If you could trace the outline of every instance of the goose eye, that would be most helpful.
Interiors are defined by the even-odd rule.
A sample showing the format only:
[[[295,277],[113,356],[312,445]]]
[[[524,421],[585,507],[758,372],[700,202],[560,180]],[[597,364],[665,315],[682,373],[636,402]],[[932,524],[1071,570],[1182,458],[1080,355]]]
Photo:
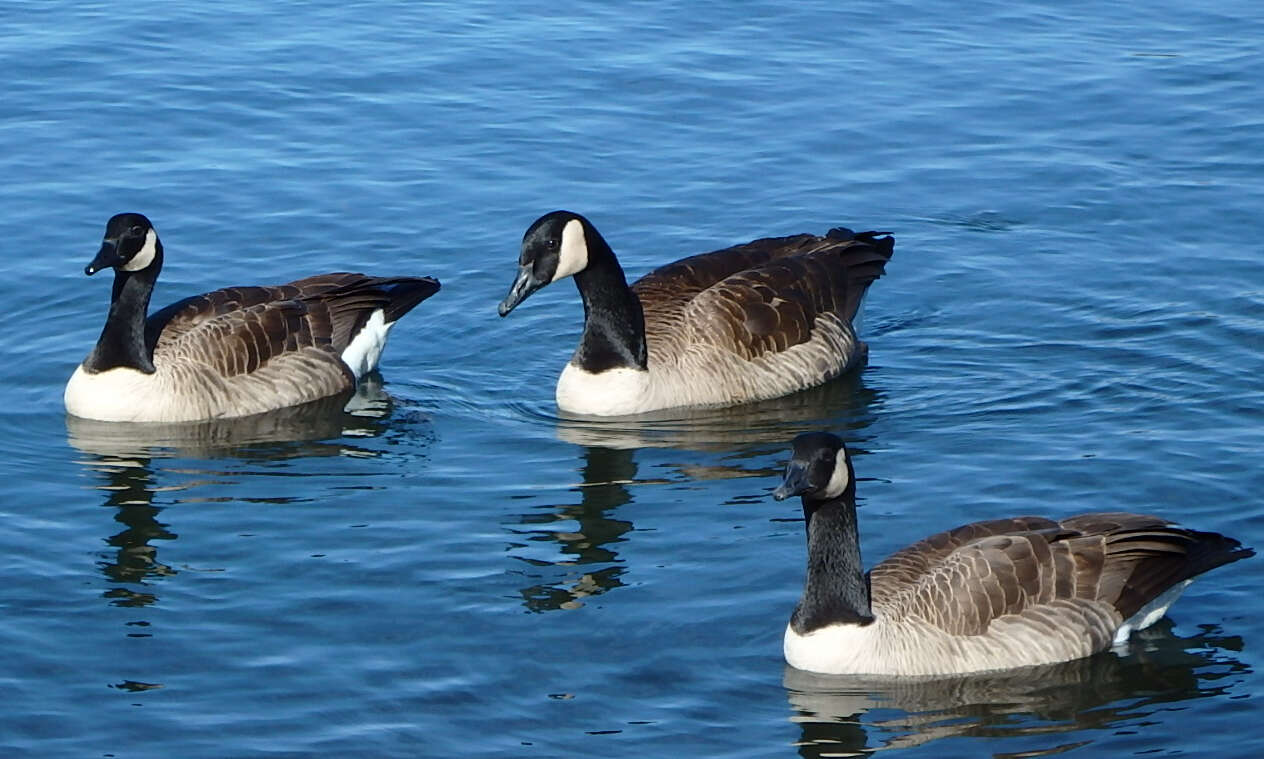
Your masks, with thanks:
[[[135,237],[143,236],[144,232],[143,227],[137,225],[130,228],[128,234]]]

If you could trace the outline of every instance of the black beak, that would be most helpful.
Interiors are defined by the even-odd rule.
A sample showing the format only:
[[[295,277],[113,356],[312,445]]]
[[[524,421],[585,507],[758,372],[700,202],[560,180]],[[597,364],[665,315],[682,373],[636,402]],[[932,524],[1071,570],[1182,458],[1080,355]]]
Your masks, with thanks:
[[[808,477],[808,469],[803,463],[792,460],[787,465],[782,483],[773,491],[774,500],[781,501],[793,496],[801,495],[810,490],[811,486]]]
[[[113,267],[123,262],[119,255],[117,242],[106,238],[92,262],[85,267],[85,274],[90,276],[104,269]]]
[[[530,295],[546,284],[536,278],[530,264],[521,265],[507,296],[501,302],[498,306],[498,312],[501,317],[505,316]]]

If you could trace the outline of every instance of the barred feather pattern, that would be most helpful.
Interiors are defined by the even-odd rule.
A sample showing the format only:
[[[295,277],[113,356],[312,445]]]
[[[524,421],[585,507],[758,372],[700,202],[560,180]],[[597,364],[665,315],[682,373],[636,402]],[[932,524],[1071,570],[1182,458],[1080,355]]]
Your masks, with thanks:
[[[636,412],[676,406],[726,405],[777,397],[820,384],[866,362],[867,346],[858,337],[852,323],[868,286],[881,275],[893,249],[893,239],[870,233],[856,234],[840,228],[825,236],[804,235],[765,239],[683,259],[651,272],[631,286],[644,308],[648,378]]]
[[[791,665],[822,672],[888,675],[933,675],[962,673],[1068,661],[1108,649],[1122,626],[1133,622],[1138,629],[1157,620],[1191,578],[1222,565],[1254,554],[1230,537],[1176,527],[1154,516],[1126,513],[1091,513],[1056,521],[1033,516],[973,523],[926,538],[890,556],[872,569],[869,576],[874,621],[867,625],[829,625],[813,630],[786,629],[786,656]],[[1139,619],[1156,599],[1166,599],[1152,618]]]
[[[172,422],[246,416],[317,400],[354,388],[357,378],[340,357],[376,309],[386,311],[388,324],[439,289],[436,280],[423,277],[372,277],[356,273],[329,273],[277,286],[232,287],[192,296],[153,313],[145,322],[145,331],[155,370],[151,375],[125,368],[89,375],[79,368],[67,389],[67,399],[90,398],[94,404],[89,414],[68,405],[70,412],[110,421],[155,421]]]

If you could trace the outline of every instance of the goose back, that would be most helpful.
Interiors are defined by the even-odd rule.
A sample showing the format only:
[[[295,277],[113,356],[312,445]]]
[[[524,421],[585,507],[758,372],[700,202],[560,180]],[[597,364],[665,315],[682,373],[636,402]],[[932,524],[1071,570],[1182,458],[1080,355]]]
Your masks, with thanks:
[[[1084,514],[1059,521],[1032,516],[977,522],[931,536],[899,551],[872,568],[869,578],[875,623],[867,627],[837,625],[813,631],[787,630],[787,657],[799,656],[802,642],[814,634],[835,639],[838,654],[829,671],[901,675],[961,673],[1067,661],[1101,651],[1158,620],[1195,575],[1254,554],[1230,537],[1180,528],[1155,516],[1117,512]],[[821,668],[818,660],[806,668]]]
[[[871,282],[881,276],[894,246],[890,238],[838,228],[823,237],[805,234],[787,238],[769,238],[684,259],[654,272],[632,285],[646,311],[648,365],[657,385],[691,405],[762,400],[813,387],[866,362],[867,349],[851,323]]]
[[[562,278],[573,277],[584,303],[585,325],[579,345],[557,381],[556,398],[561,411],[596,416],[628,415],[676,407],[730,405],[782,396],[823,383],[865,360],[868,348],[858,340],[852,320],[870,283],[882,274],[893,250],[893,239],[885,233],[855,232],[839,227],[822,237],[808,234],[763,239],[682,259],[658,268],[629,286],[609,244],[586,217],[561,209],[538,218],[524,234],[517,275],[497,311],[504,317],[534,292]]]
[[[1029,516],[974,522],[930,536],[896,552],[864,574],[860,556],[853,467],[843,439],[828,432],[798,434],[775,500],[801,496],[807,534],[808,560],[803,594],[784,633],[784,654],[791,666],[820,673],[892,676],[958,674],[1069,661],[1098,652],[1157,621],[1196,575],[1255,554],[1227,536],[1182,528],[1155,516],[1122,512],[1087,513],[1060,520]]]
[[[869,285],[881,275],[893,251],[893,239],[872,232],[856,233],[839,227],[825,236],[806,235],[766,239],[686,258],[655,270],[631,285],[642,305],[647,337],[650,407],[738,403],[781,396],[822,383],[864,362],[867,352],[852,323]]]
[[[344,352],[375,310],[382,309],[384,323],[393,323],[439,288],[431,278],[371,277],[357,273],[335,272],[308,277],[282,285],[229,287],[189,297],[157,311],[146,320],[146,341],[156,355],[181,353],[181,344],[197,344],[207,340],[198,332],[214,324],[217,330],[240,331],[243,324],[253,341],[251,353],[260,358],[278,355],[289,345],[327,344],[337,353]],[[253,360],[249,372],[258,367]]]
[[[882,275],[893,250],[893,239],[873,232],[855,233],[840,226],[822,237],[808,234],[763,239],[681,259],[653,270],[631,285],[645,312],[646,331],[656,337],[678,333],[692,312],[724,312],[733,328],[716,331],[710,340],[729,344],[741,354],[761,353],[761,339],[768,335],[781,342],[781,348],[765,343],[762,347],[781,349],[805,341],[816,313],[834,312],[847,322],[853,318],[869,284]],[[747,335],[738,334],[736,324],[746,327]]]
[[[74,415],[110,421],[182,421],[245,416],[312,401],[352,389],[360,376],[374,368],[392,323],[439,288],[437,281],[424,277],[372,277],[357,273],[340,272],[319,275],[276,286],[229,287],[190,297],[156,311],[145,322],[145,341],[155,368],[151,374],[123,367],[94,375],[79,367],[66,390],[67,409]]]

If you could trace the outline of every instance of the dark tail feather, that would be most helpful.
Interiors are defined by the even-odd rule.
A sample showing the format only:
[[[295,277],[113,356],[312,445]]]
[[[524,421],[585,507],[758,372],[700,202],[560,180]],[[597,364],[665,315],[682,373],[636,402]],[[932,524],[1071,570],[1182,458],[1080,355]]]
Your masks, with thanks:
[[[889,233],[870,231],[857,233],[845,227],[836,227],[827,233],[827,238],[854,243],[841,250],[841,259],[846,267],[847,287],[843,315],[849,320],[854,318],[870,285],[885,273],[885,265],[893,255],[894,239]]]
[[[356,275],[358,279],[346,282],[313,296],[313,308],[327,308],[331,325],[331,343],[340,353],[360,331],[375,310],[382,309],[385,322],[392,323],[440,289],[439,281],[430,277],[370,277]]]
[[[384,311],[384,319],[387,323],[394,322],[406,314],[419,303],[438,292],[440,288],[440,284],[438,280],[432,277],[404,277],[382,281],[390,297],[390,301]]]
[[[1216,568],[1255,555],[1254,549],[1244,547],[1235,539],[1216,533],[1173,528],[1165,528],[1113,535],[1108,538],[1108,553],[1125,560],[1131,555],[1135,556],[1135,564],[1115,604],[1126,619],[1172,586]]]

